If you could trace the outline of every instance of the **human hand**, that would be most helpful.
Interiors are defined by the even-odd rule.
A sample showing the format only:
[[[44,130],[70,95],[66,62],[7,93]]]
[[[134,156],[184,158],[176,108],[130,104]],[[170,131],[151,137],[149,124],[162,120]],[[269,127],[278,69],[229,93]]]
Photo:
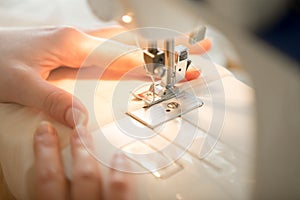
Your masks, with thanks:
[[[59,143],[56,131],[49,122],[42,122],[36,131],[34,138],[35,168],[36,174],[36,199],[50,200],[57,199],[61,200],[66,199],[78,200],[85,199],[93,200],[94,199],[107,199],[130,200],[134,198],[133,189],[130,180],[126,174],[110,169],[108,181],[108,191],[104,192],[103,187],[102,176],[99,169],[99,163],[90,154],[87,149],[91,150],[93,147],[92,135],[88,133],[83,126],[77,126],[70,138],[72,158],[72,179],[69,183],[65,177],[65,175],[60,152]],[[122,154],[116,154],[112,161],[111,165],[114,169],[128,164]],[[84,141],[84,146],[82,141]]]
[[[1,54],[0,63],[0,102],[14,102],[19,104],[37,108],[43,111],[57,120],[74,128],[74,121],[86,119],[87,112],[85,108],[78,99],[72,97],[72,95],[50,84],[46,81],[51,71],[60,66],[66,66],[79,68],[84,59],[94,47],[98,45],[101,41],[91,39],[88,35],[73,28],[67,27],[59,27],[55,28],[16,29],[0,29],[0,50]]]
[[[58,88],[46,81],[51,71],[61,66],[66,66],[74,68],[79,68],[87,56],[100,44],[107,39],[93,37],[83,32],[71,27],[53,27],[51,28],[17,29],[0,29],[0,51],[1,55],[0,60],[0,102],[12,102],[31,107],[38,108],[58,121],[71,127],[75,127],[75,121],[80,121],[87,120],[87,111],[80,101],[65,91]],[[108,49],[103,50],[103,52],[99,52],[101,56],[97,61],[100,63],[110,56],[116,56],[124,45],[116,42],[112,42]],[[128,56],[119,61],[126,62],[126,66],[138,61],[133,57]]]

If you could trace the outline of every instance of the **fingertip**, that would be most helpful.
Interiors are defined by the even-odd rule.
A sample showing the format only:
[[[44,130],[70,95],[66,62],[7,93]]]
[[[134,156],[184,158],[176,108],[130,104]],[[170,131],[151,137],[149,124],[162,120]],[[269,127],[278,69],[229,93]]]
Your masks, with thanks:
[[[46,121],[42,121],[38,126],[38,127],[35,132],[34,138],[35,146],[42,145],[52,145],[54,142],[54,138],[56,135],[56,131],[50,122]]]
[[[200,41],[195,45],[191,45],[189,48],[191,54],[203,54],[207,52],[211,49],[212,45],[212,43],[211,39],[207,38],[204,39]]]
[[[85,111],[86,110],[79,109],[75,107],[69,107],[65,113],[65,120],[66,124],[72,128],[75,128],[77,124],[78,125],[86,125],[88,120],[87,115]]]
[[[212,46],[212,42],[211,39],[207,38],[205,38],[205,39],[199,42],[199,44],[203,49],[205,51],[209,51],[210,50]]]
[[[42,121],[38,126],[38,128],[36,130],[36,135],[41,135],[46,134],[52,131],[51,128],[52,130],[52,126],[50,122],[46,121]]]
[[[196,79],[201,75],[200,71],[196,69],[191,69],[187,71],[185,77],[186,80],[189,81]]]

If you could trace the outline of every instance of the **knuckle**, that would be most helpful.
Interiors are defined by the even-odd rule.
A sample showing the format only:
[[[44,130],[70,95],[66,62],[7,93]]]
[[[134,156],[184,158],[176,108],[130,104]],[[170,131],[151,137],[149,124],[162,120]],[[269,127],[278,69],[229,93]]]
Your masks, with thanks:
[[[124,191],[128,190],[129,186],[126,180],[122,178],[118,177],[119,178],[113,178],[111,181],[110,186],[118,191]]]
[[[62,26],[55,28],[55,29],[53,33],[53,37],[55,40],[53,41],[56,45],[61,46],[68,46],[73,45],[71,44],[79,39],[77,38],[80,38],[82,34],[81,35],[81,31],[78,31],[80,30],[76,28],[71,26]]]
[[[89,181],[96,180],[100,179],[99,174],[99,170],[94,164],[90,164],[86,163],[84,166],[76,167],[78,168],[74,170],[74,179],[79,180],[84,180]]]
[[[67,65],[77,65],[74,63],[78,63],[75,61],[78,60],[81,62],[85,59],[84,55],[81,54],[81,48],[76,48],[79,47],[86,39],[86,37],[84,33],[78,29],[74,27],[68,26],[62,26],[57,28],[54,32],[53,39],[54,37],[54,42],[57,46],[61,48],[61,50],[59,53],[58,57],[60,58],[61,62]]]
[[[37,152],[35,153],[39,153],[38,151],[43,148],[49,148],[53,149],[57,148],[58,144],[56,140],[52,137],[53,136],[49,134],[50,137],[46,139],[42,137],[35,137],[34,143],[34,147]]]
[[[56,33],[62,35],[68,35],[77,34],[81,32],[76,28],[71,26],[69,26],[63,25],[65,26],[60,26],[56,28]]]
[[[29,82],[32,77],[33,76],[28,76],[31,75],[34,71],[30,68],[26,67],[22,66],[23,67],[17,67],[13,68],[12,72],[14,77],[17,79],[22,80],[25,82]]]
[[[49,182],[58,181],[64,178],[62,170],[52,165],[49,165],[49,166],[40,170],[39,171],[37,174],[37,182],[40,183],[44,183],[42,184]]]

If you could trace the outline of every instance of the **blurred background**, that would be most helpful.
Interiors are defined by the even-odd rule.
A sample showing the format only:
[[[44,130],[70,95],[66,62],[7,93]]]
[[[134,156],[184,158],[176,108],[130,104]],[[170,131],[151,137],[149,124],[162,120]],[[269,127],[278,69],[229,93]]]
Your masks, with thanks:
[[[260,38],[291,58],[300,63],[300,0],[254,0],[250,1],[246,0],[229,0],[225,1],[215,0],[207,0],[218,11],[228,18],[234,24],[242,26],[256,34]],[[26,27],[52,25],[67,25],[76,26],[85,29],[97,28],[110,25],[115,25],[115,22],[104,22],[99,20],[91,13],[86,0],[0,0],[0,26],[7,27]],[[207,33],[207,37],[212,38],[213,46],[209,54],[213,61],[230,69],[239,79],[248,84],[251,84],[250,80],[239,61],[234,49],[226,38],[218,31],[209,26]]]

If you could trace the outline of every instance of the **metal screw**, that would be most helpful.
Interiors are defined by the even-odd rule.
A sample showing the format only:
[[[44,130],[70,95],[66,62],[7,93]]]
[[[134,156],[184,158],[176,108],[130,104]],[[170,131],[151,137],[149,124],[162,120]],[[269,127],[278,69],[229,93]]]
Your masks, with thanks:
[[[171,102],[167,104],[167,107],[171,109],[175,109],[179,107],[179,103],[175,102]]]

